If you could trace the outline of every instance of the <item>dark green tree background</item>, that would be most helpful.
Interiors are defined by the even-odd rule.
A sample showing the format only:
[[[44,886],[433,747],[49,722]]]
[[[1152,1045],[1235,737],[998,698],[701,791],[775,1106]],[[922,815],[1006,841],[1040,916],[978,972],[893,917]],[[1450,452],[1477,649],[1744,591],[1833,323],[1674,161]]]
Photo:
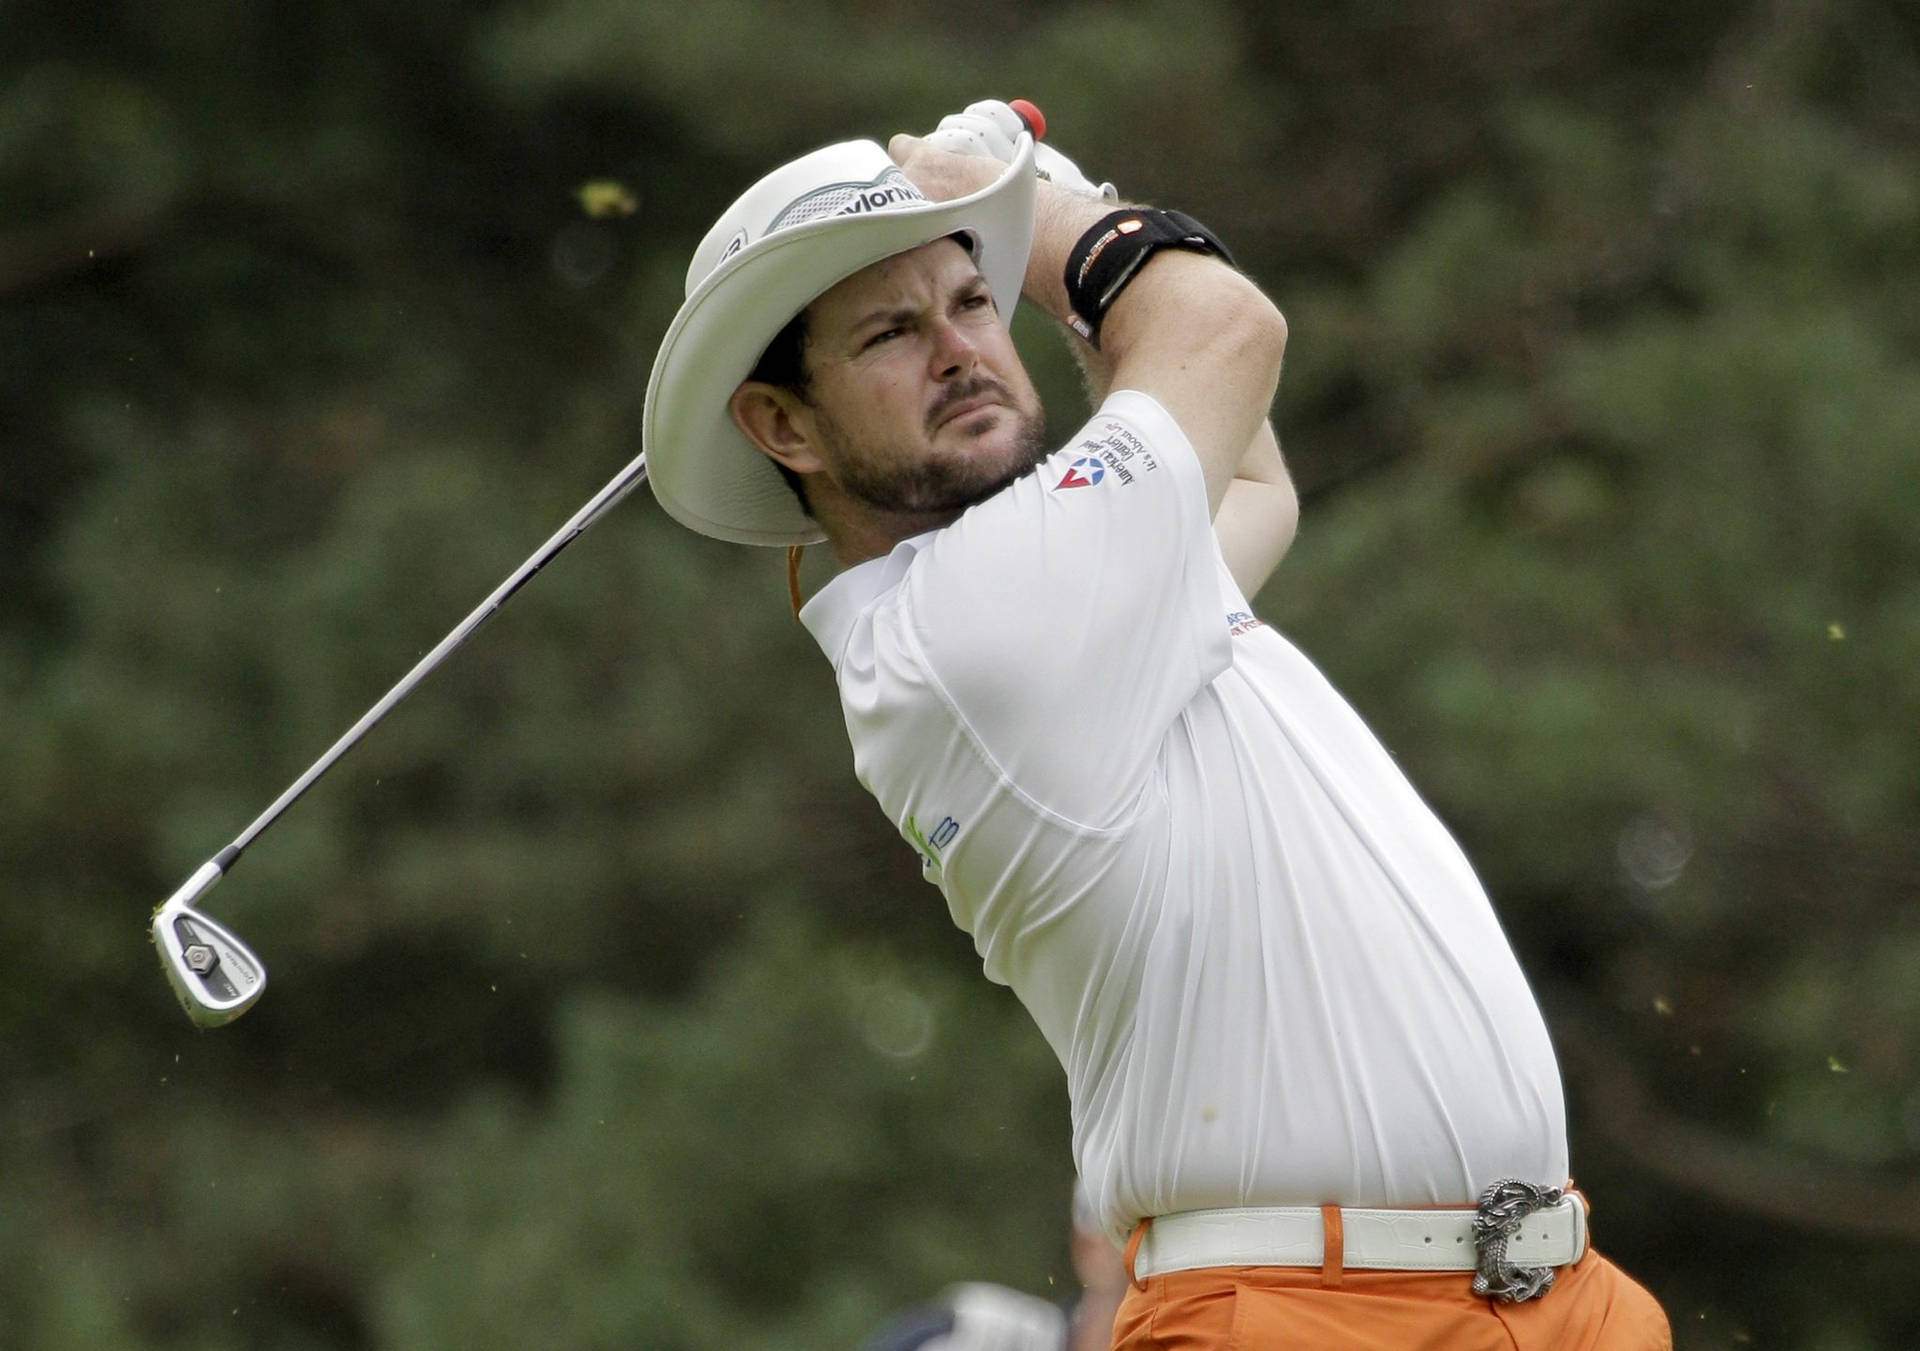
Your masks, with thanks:
[[[852,779],[826,664],[787,613],[779,559],[695,538],[637,496],[568,553],[253,850],[212,904],[264,953],[275,988],[241,1023],[200,1035],[175,1010],[143,937],[147,915],[636,451],[645,378],[697,237],[734,192],[775,161],[831,139],[921,128],[973,97],[1028,95],[1091,173],[1209,220],[1289,314],[1293,337],[1276,416],[1308,505],[1298,546],[1259,601],[1372,720],[1476,858],[1547,1009],[1567,1074],[1575,1159],[1603,1243],[1668,1303],[1681,1346],[1892,1351],[1920,1344],[1920,550],[1920,13],[1892,2],[1349,4],[855,4],[212,0],[51,6],[0,0],[0,1073],[0,1344],[36,1348],[849,1347],[890,1309],[962,1278],[1068,1293],[1066,1110],[1057,1066]],[[1081,406],[1069,360],[1031,315],[1016,329],[1062,426]]]

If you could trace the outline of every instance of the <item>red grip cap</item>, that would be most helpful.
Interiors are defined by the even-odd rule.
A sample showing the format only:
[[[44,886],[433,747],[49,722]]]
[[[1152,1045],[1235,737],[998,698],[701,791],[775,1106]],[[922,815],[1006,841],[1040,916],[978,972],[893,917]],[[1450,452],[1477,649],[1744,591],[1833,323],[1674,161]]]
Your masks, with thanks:
[[[1046,124],[1044,116],[1035,104],[1026,99],[1016,98],[1009,101],[1009,106],[1025,123],[1036,140],[1044,139]]]

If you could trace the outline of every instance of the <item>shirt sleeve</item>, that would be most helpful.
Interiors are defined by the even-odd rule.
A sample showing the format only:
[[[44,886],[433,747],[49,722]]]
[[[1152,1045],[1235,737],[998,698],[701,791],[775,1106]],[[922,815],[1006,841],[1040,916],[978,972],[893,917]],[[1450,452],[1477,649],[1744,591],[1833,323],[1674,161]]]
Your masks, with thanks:
[[[1187,704],[1231,663],[1230,641],[1202,470],[1186,436],[1158,402],[1138,391],[1117,391],[1070,441],[1029,475],[944,530],[908,573],[902,617],[928,673],[975,744],[1012,787],[1046,810],[1086,827],[1119,825],[1148,783],[1164,737]]]

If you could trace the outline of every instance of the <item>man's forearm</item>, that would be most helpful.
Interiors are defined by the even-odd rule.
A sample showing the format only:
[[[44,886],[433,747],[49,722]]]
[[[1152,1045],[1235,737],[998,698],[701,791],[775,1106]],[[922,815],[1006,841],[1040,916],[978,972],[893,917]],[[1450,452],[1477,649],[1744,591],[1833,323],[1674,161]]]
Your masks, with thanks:
[[[1228,567],[1244,595],[1251,598],[1263,587],[1291,545],[1297,529],[1299,510],[1298,498],[1270,421],[1258,430],[1215,515],[1214,528]]]

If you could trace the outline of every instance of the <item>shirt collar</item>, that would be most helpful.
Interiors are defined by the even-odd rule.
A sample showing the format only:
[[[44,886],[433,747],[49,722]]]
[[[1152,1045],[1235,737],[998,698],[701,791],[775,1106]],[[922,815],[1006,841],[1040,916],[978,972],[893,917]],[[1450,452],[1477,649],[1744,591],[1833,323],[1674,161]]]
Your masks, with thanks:
[[[919,551],[932,541],[938,531],[932,531],[898,543],[889,554],[862,562],[837,574],[801,608],[799,618],[837,670],[856,621],[875,601],[898,586]]]

